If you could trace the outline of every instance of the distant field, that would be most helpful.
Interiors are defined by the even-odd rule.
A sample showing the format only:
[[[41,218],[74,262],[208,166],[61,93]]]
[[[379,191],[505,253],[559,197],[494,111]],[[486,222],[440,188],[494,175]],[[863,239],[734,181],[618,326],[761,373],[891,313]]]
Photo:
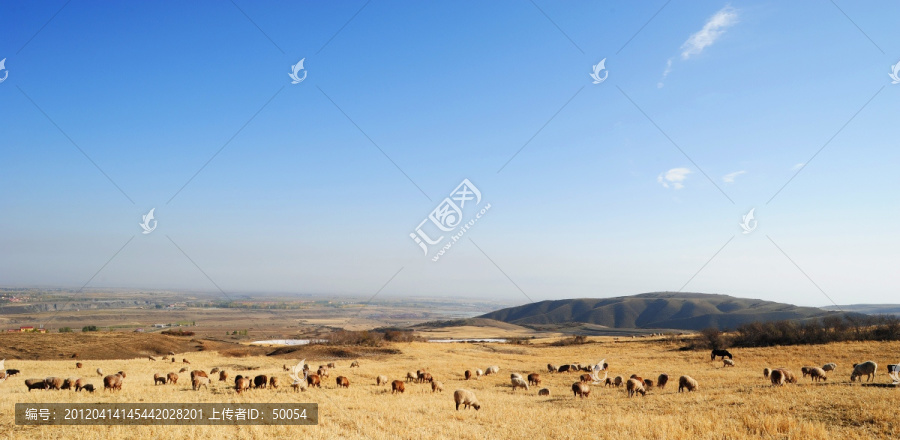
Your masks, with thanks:
[[[177,355],[191,360],[191,368],[223,367],[232,374],[270,374],[289,382],[281,367],[299,356],[308,356],[313,367],[334,360],[338,367],[322,387],[297,394],[283,387],[277,390],[254,390],[239,396],[226,384],[215,382],[209,390],[191,391],[184,372],[178,385],[152,386],[152,374],[176,371],[183,365],[143,359],[87,361],[83,370],[74,369],[74,360],[32,361],[7,360],[7,368],[21,369],[22,373],[0,385],[0,438],[150,439],[293,438],[368,438],[372,439],[421,438],[505,439],[512,438],[737,439],[864,439],[900,437],[899,389],[867,387],[849,383],[850,364],[870,359],[879,363],[878,383],[890,381],[883,370],[898,359],[884,357],[882,353],[900,353],[900,343],[851,343],[734,350],[736,368],[723,368],[721,361],[710,362],[708,352],[683,352],[665,339],[638,338],[614,343],[611,338],[590,338],[591,344],[553,348],[538,340],[539,345],[406,343],[389,346],[398,352],[370,356],[353,351],[356,347],[311,348],[270,356],[229,357],[212,350]],[[320,425],[306,427],[18,427],[13,424],[13,407],[15,402],[317,402],[320,406]],[[665,371],[674,379],[665,390],[652,389],[646,397],[629,399],[623,390],[593,386],[589,399],[574,399],[570,389],[578,374],[546,374],[546,363],[595,362],[603,357],[610,364],[611,376],[636,373],[650,379]],[[75,393],[70,391],[25,391],[24,378],[81,375],[99,386],[102,382],[93,371],[99,367],[108,372],[123,370],[128,373],[122,392]],[[445,392],[433,395],[428,385],[408,384],[404,395],[391,395],[388,388],[375,386],[375,377],[382,373],[396,380],[417,369],[426,369],[445,385]],[[510,391],[509,373],[540,372],[551,397],[538,397],[537,389]],[[773,389],[762,376],[763,367],[790,367],[798,376],[799,384]],[[799,378],[801,365],[820,365],[836,361],[838,368],[823,385]],[[480,410],[454,411],[452,392],[458,388],[473,389],[484,407]],[[501,374],[470,381],[463,380],[463,370],[499,365]],[[700,381],[700,390],[693,393],[676,393],[678,375],[687,374]],[[333,379],[337,374],[350,377],[350,389],[337,389]],[[362,368],[348,368],[351,360],[358,355]]]

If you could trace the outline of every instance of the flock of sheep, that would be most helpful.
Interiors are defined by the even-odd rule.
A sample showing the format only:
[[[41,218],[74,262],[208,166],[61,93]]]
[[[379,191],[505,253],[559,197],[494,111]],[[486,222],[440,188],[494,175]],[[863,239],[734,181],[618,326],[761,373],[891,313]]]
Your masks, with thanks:
[[[659,374],[656,381],[633,374],[627,379],[622,376],[608,377],[609,365],[604,359],[593,365],[583,365],[575,363],[558,366],[547,364],[547,371],[552,374],[561,373],[584,372],[571,387],[574,397],[586,398],[591,394],[590,384],[616,388],[624,386],[628,397],[645,396],[650,388],[664,389],[669,381],[669,375],[665,373]],[[322,365],[313,374],[304,358],[294,367],[283,366],[293,381],[290,385],[295,391],[304,391],[309,387],[321,387],[322,381],[330,376],[330,370],[337,368],[333,362]],[[59,378],[55,376],[42,379],[25,379],[27,390],[62,390],[73,389],[77,392],[83,390],[93,393],[95,386],[80,377]],[[234,377],[234,389],[239,394],[251,388],[279,388],[278,377],[261,374],[253,377],[238,375]],[[764,369],[764,377],[770,380],[774,387],[798,382],[796,376],[786,367]],[[519,389],[530,390],[530,386],[540,386],[542,382],[540,374],[536,373],[527,374],[511,373],[510,382],[513,392]],[[443,392],[445,386],[427,371],[419,370],[406,374],[406,381],[413,383],[430,384],[432,392]],[[453,392],[456,409],[471,407],[478,411],[482,406],[472,390],[458,389]],[[836,363],[827,363],[821,367],[801,366],[802,377],[809,377],[814,381],[826,381],[828,373],[836,370]],[[854,365],[850,377],[851,383],[866,376],[868,382],[873,380],[878,366],[873,360]],[[123,370],[107,376],[99,367],[95,372],[102,377],[104,390],[121,390],[126,374]],[[198,369],[190,372],[191,385],[194,390],[209,388],[210,378],[206,372]],[[153,377],[154,385],[178,384],[179,373],[184,373],[189,369],[185,367],[178,372],[156,373]],[[501,367],[494,365],[483,369],[466,370],[461,377],[465,380],[477,380],[482,376],[498,374]],[[391,385],[391,394],[405,392],[407,382],[400,380],[389,381],[388,376],[380,375],[375,378],[376,386]],[[699,389],[698,381],[684,374],[678,381],[678,392],[686,391],[691,392]],[[720,355],[725,367],[734,367],[733,355],[725,350],[714,350],[711,359]],[[0,360],[0,382],[19,374],[19,370],[4,368],[4,360]],[[218,372],[218,382],[228,382],[229,374],[224,370],[214,367],[209,374],[214,375]],[[900,365],[889,365],[888,370],[895,383],[900,382]],[[350,388],[350,379],[345,376],[337,376],[334,381],[339,388]],[[542,388],[536,393],[540,396],[550,396],[550,388]],[[360,367],[358,361],[352,361],[350,368]],[[187,359],[182,359],[182,364],[191,364]],[[170,352],[172,362],[176,362],[174,354]],[[78,362],[76,368],[82,368],[82,363]]]

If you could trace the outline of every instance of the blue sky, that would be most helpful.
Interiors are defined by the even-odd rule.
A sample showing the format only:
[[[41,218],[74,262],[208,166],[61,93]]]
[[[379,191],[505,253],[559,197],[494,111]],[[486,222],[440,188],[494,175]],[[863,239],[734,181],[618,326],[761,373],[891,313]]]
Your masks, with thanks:
[[[0,4],[0,55],[9,77],[0,84],[0,282],[6,286],[111,287],[361,295],[433,295],[503,299],[512,303],[573,297],[604,297],[663,290],[720,293],[812,305],[858,303],[896,302],[900,240],[897,230],[898,102],[900,87],[887,76],[900,57],[894,17],[900,16],[897,2],[626,2],[338,2],[334,4],[265,2],[163,2],[112,4],[74,0]],[[426,256],[408,235],[466,177],[479,189],[490,210],[437,262]],[[153,207],[158,228],[145,236],[138,223]],[[303,58],[307,79],[294,85],[287,74]],[[606,81],[592,84],[592,67],[605,58]],[[744,235],[739,223],[752,208],[758,227]]]

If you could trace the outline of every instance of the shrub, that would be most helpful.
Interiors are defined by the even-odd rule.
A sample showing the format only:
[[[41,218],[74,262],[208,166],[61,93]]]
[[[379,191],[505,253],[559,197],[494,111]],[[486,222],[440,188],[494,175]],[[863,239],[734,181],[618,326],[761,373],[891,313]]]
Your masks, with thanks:
[[[86,332],[99,331],[98,327],[94,325],[88,325],[90,326],[85,326],[82,328],[82,332]]]
[[[161,334],[172,336],[193,336],[195,333],[192,331],[187,331],[178,329],[175,329],[171,330],[166,330],[161,332]]]
[[[555,346],[562,346],[579,345],[586,344],[587,342],[586,336],[581,335],[577,335],[570,338],[565,338],[554,342],[548,345]]]
[[[69,327],[62,327],[58,329],[58,332],[63,333],[68,333],[72,332],[72,329]]]

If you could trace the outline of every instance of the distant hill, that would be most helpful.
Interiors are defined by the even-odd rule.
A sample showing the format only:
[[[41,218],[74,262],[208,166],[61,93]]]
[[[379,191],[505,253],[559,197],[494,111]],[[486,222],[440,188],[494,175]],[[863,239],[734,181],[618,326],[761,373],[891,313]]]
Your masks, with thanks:
[[[659,292],[630,296],[596,299],[588,298],[544,301],[498,310],[478,317],[496,320],[518,325],[531,327],[572,322],[593,324],[613,328],[650,328],[696,330],[712,327],[723,329],[733,329],[740,325],[756,321],[799,320],[822,317],[841,313],[813,307],[800,307],[794,305],[754,299],[748,299],[716,294]]]
[[[846,312],[852,312],[873,315],[889,314],[892,315],[900,315],[900,305],[896,304],[854,304],[850,305],[830,306],[822,307],[822,309],[836,311],[842,310]]]

